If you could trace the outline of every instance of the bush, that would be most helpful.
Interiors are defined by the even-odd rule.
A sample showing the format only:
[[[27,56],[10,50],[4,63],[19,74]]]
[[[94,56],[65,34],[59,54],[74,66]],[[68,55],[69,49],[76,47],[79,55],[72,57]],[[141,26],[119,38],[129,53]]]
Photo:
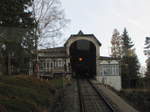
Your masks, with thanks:
[[[150,90],[146,90],[142,89],[144,90],[140,89],[124,89],[126,90],[122,90],[120,93],[121,96],[123,97],[129,102],[136,107],[141,111],[146,112],[150,112],[150,105],[149,107],[150,103]]]

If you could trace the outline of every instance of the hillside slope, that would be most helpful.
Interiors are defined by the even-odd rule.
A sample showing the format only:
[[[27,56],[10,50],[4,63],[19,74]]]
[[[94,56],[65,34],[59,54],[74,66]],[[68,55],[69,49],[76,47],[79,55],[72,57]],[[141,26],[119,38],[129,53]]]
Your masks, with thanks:
[[[56,93],[58,89],[62,88],[62,79],[55,79],[47,81],[45,80],[40,80],[34,77],[18,75],[19,76],[0,76],[0,110],[5,112],[7,109],[7,112],[37,112],[38,110],[47,109],[52,103],[54,99]]]

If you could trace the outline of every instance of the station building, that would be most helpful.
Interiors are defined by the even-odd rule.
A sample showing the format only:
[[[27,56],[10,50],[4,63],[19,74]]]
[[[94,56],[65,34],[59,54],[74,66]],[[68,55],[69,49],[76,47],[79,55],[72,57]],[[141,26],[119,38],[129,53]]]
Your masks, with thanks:
[[[117,90],[121,90],[121,82],[120,69],[119,60],[108,57],[101,56],[100,51],[100,49],[102,45],[96,37],[92,34],[85,34],[81,31],[78,32],[80,33],[71,35],[69,38],[65,43],[63,47],[52,48],[46,49],[42,49],[38,51],[39,65],[39,72],[45,74],[53,74],[66,73],[74,75],[79,75],[79,76],[92,78],[97,80],[101,83],[114,87]]]

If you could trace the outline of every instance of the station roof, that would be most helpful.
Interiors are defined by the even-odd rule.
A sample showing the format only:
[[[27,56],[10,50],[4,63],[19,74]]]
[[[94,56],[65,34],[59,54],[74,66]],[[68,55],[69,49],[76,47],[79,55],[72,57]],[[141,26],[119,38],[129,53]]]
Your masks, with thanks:
[[[101,46],[102,45],[98,39],[96,38],[94,34],[84,34],[81,30],[77,33],[79,34],[72,34],[66,42],[65,45],[67,44],[70,39],[76,37],[81,37],[79,36],[84,37],[90,37],[95,39],[97,43]]]
[[[39,57],[48,57],[53,58],[66,57],[66,49],[63,47],[58,47],[54,48],[42,49],[38,50]]]

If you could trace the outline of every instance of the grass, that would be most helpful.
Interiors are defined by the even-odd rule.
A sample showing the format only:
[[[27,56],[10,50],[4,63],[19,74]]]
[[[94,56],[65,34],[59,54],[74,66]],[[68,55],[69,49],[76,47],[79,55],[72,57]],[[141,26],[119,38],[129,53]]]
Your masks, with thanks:
[[[62,88],[62,79],[55,79],[47,81],[45,80],[40,80],[34,77],[30,76],[19,75],[17,76],[0,76],[0,105],[6,108],[8,112],[33,112],[38,109],[43,108],[48,108],[52,101],[54,97],[57,90],[61,88]]]

